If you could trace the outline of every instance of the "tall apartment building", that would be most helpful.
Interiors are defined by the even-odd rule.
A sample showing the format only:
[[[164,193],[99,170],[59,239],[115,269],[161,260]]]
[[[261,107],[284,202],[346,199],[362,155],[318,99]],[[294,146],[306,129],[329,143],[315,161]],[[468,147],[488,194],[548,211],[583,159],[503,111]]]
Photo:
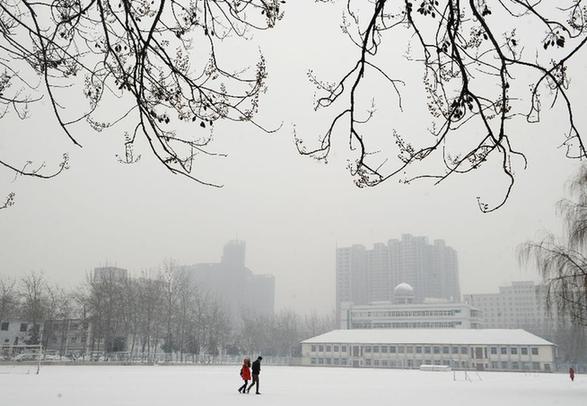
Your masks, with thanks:
[[[126,269],[115,267],[109,266],[104,267],[99,267],[95,268],[93,274],[93,278],[95,282],[104,281],[122,281],[128,278],[128,272]]]
[[[204,263],[186,266],[179,266],[178,269],[187,273],[198,288],[205,292],[209,292],[223,304],[233,322],[238,322],[242,315],[265,314],[274,314],[275,279],[273,275],[263,275],[255,274],[245,266],[245,258],[246,246],[244,241],[234,240],[227,243],[224,247],[221,262],[217,263]]]
[[[483,326],[487,328],[506,328],[513,329],[520,328],[542,336],[548,336],[553,329],[553,322],[547,314],[545,307],[546,303],[544,287],[531,281],[523,281],[519,282],[512,282],[511,286],[501,286],[498,293],[464,295],[464,302],[480,310],[482,314]]]
[[[426,237],[416,237],[405,233],[400,240],[392,239],[386,243],[376,243],[372,249],[367,249],[362,245],[355,245],[336,249],[336,299],[337,311],[339,315],[341,303],[350,302],[359,305],[382,301],[393,301],[393,288],[404,281],[414,288],[416,302],[420,303],[426,298],[441,298],[450,301],[460,301],[460,294],[457,253],[442,240],[436,240],[431,245]]]

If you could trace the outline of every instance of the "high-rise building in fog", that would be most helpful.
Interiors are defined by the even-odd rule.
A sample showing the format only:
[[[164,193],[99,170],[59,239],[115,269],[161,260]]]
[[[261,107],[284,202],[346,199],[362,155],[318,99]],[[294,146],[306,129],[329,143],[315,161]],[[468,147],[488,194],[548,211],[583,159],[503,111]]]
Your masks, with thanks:
[[[274,307],[275,280],[273,275],[261,275],[255,274],[245,266],[245,257],[246,245],[244,241],[233,240],[224,245],[221,263],[203,263],[186,266],[179,266],[178,269],[186,272],[199,289],[210,294],[221,302],[234,322],[238,322],[244,315],[249,316],[261,314],[269,315],[273,313]]]
[[[105,267],[98,267],[94,269],[93,275],[93,279],[95,282],[104,281],[120,281],[124,280],[128,278],[128,272],[126,269],[115,267],[107,266]]]
[[[420,237],[404,234],[400,240],[390,239],[387,244],[377,243],[370,250],[361,245],[356,245],[336,249],[336,294],[337,312],[340,312],[340,303],[351,302],[358,305],[381,301],[393,301],[393,288],[404,281],[414,288],[416,304],[427,298],[438,298],[450,301],[460,301],[457,252],[452,248],[447,246],[443,240],[436,240],[431,245],[426,237]]]

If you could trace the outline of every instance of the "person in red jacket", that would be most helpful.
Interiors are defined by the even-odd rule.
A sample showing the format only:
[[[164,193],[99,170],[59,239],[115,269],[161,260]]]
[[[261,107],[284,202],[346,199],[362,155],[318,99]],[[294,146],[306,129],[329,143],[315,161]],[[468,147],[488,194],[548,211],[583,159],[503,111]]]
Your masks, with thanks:
[[[239,393],[243,393],[244,394],[249,380],[251,380],[251,372],[250,368],[251,366],[251,362],[249,358],[246,358],[243,360],[243,364],[241,368],[240,375],[243,380],[244,380],[244,384],[238,389]]]
[[[575,372],[574,368],[570,367],[569,370],[569,374],[571,381],[574,381],[575,373]]]

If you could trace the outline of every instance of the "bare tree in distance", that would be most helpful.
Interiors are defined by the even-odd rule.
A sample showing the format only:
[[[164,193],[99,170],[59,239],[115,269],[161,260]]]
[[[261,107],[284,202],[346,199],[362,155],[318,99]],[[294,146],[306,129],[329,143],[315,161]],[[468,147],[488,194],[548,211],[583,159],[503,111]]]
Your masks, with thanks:
[[[522,263],[534,263],[541,273],[546,286],[547,302],[547,308],[568,318],[577,325],[587,326],[587,166],[583,165],[575,178],[570,185],[570,189],[576,200],[564,199],[558,203],[558,211],[563,217],[565,228],[565,238],[559,240],[552,234],[548,234],[542,241],[534,242],[527,242],[520,246],[519,253],[519,258]]]
[[[455,174],[464,174],[494,164],[506,178],[505,193],[496,203],[489,204],[476,197],[481,211],[490,212],[502,207],[508,199],[514,186],[516,169],[527,167],[527,155],[516,147],[517,130],[512,119],[521,117],[528,123],[539,123],[544,104],[552,107],[558,104],[566,111],[565,133],[561,143],[570,159],[587,157],[584,141],[576,124],[573,102],[568,93],[570,79],[567,71],[587,40],[587,6],[583,0],[546,1],[510,0],[491,2],[484,0],[375,0],[368,3],[361,0],[346,0],[342,29],[357,48],[356,60],[340,78],[332,82],[322,81],[310,70],[309,76],[320,92],[314,109],[332,109],[334,114],[329,126],[318,136],[317,145],[293,133],[299,153],[325,161],[331,153],[335,131],[341,127],[354,154],[349,163],[350,172],[358,187],[374,187],[390,179],[398,179],[401,184],[426,179],[438,184]],[[403,111],[402,93],[414,91],[414,84],[404,82],[390,59],[390,49],[405,48],[407,60],[423,71],[424,102],[430,116],[430,124],[426,132],[411,128],[403,133],[395,128],[375,129],[368,127],[375,113],[375,104],[366,102],[373,90],[373,81],[379,80],[393,100],[398,99],[399,109]],[[395,149],[389,154],[379,150],[374,138],[382,132],[394,141]],[[334,0],[315,0],[324,3]]]
[[[252,31],[271,29],[282,16],[281,0],[41,0],[34,2],[26,0],[7,0],[0,3],[0,119],[11,111],[23,119],[28,118],[30,104],[43,100],[47,103],[63,133],[75,145],[81,147],[78,131],[84,131],[84,122],[98,132],[119,124],[124,137],[124,154],[119,157],[120,162],[131,164],[141,157],[133,153],[133,147],[139,138],[145,141],[152,155],[171,172],[210,186],[220,186],[215,183],[207,181],[193,171],[194,160],[199,157],[224,155],[209,149],[215,121],[224,120],[251,123],[269,132],[254,120],[267,75],[265,59],[259,54],[254,70],[242,65],[244,59],[241,54],[235,62],[225,63],[230,55],[222,54],[221,43],[228,38],[244,40],[250,39]],[[41,169],[29,170],[30,162],[22,168],[0,155],[0,165],[20,175],[46,178],[55,176],[68,166],[67,155],[55,173],[43,175]],[[13,202],[14,196],[10,194],[2,208],[7,207]],[[111,106],[105,114],[104,106]]]

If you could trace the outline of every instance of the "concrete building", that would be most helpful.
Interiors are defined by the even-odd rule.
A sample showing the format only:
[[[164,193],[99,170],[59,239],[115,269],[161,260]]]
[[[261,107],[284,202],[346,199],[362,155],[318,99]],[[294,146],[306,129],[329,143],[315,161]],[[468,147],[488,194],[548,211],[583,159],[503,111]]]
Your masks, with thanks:
[[[433,303],[397,305],[389,303],[375,303],[370,305],[362,305],[342,304],[339,328],[345,329],[389,328],[398,329],[439,329],[443,328],[454,329],[481,329],[481,323],[479,312],[474,308],[466,304],[458,303]]]
[[[377,242],[370,251],[360,244],[336,249],[336,295],[337,315],[342,302],[352,302],[358,305],[381,301],[392,301],[393,287],[402,282],[407,283],[414,287],[416,302],[421,302],[426,298],[439,298],[457,302],[461,299],[458,274],[458,261],[456,251],[446,245],[443,240],[436,240],[430,245],[426,237],[416,237],[405,233],[400,240],[395,239],[389,240],[387,244]]]
[[[422,303],[414,303],[415,295],[413,289],[409,284],[401,283],[394,290],[393,302],[374,302],[367,305],[356,305],[350,302],[342,302],[338,324],[341,329],[392,328],[396,329],[417,328],[433,329],[442,328],[475,329],[481,328],[481,318],[478,310],[467,304],[438,300],[429,300]]]
[[[99,267],[95,268],[93,274],[93,278],[94,282],[105,281],[120,281],[124,280],[128,278],[128,270],[121,268],[108,266],[106,267]]]
[[[178,266],[179,271],[184,271],[201,290],[209,293],[223,303],[233,322],[238,322],[242,315],[248,315],[263,314],[268,315],[273,314],[274,310],[275,280],[273,275],[261,275],[255,274],[245,266],[245,257],[246,247],[244,241],[232,240],[224,246],[221,263],[198,264],[186,266]]]
[[[40,325],[34,326],[32,322],[24,320],[12,319],[14,320],[0,320],[0,346],[7,347],[16,345],[39,344],[31,342],[35,337],[40,337],[42,333],[42,326]]]
[[[355,330],[336,330],[302,341],[302,364],[309,366],[392,368],[419,368],[423,365],[450,367],[454,369],[502,371],[529,371],[552,372],[555,354],[555,346],[547,341],[523,330],[487,329],[468,330],[458,329],[357,329]]]
[[[482,323],[485,328],[520,328],[542,336],[547,336],[551,333],[553,326],[553,321],[546,311],[546,301],[544,287],[529,281],[512,282],[511,286],[501,286],[498,293],[464,295],[464,302],[480,310],[482,315]]]
[[[45,320],[44,327],[43,346],[46,351],[50,352],[54,352],[60,355],[80,354],[84,354],[88,352],[91,346],[91,322],[80,319],[61,319],[57,320]]]

